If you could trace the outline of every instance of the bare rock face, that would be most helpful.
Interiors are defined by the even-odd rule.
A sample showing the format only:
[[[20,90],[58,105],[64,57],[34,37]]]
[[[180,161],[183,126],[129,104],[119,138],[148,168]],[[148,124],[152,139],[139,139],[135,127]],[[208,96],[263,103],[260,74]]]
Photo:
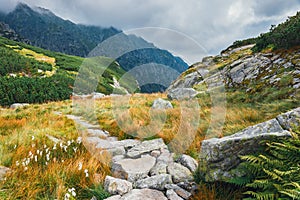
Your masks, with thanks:
[[[132,191],[132,183],[125,180],[114,178],[110,176],[106,176],[104,186],[105,190],[106,190],[111,194],[118,195],[122,195],[129,192],[131,189]]]
[[[177,89],[173,89],[169,91],[168,91],[167,95],[169,99],[173,100],[173,99],[177,100],[181,100],[190,99],[194,98],[198,93],[195,89],[191,88],[175,88]]]
[[[295,128],[300,126],[300,107],[284,114],[278,116],[277,119],[280,125],[286,130],[294,129]]]
[[[220,138],[221,139],[214,138],[202,141],[200,160],[201,165],[199,174],[200,172],[206,181],[218,181],[222,180],[225,181],[235,177],[239,177],[245,174],[237,168],[241,161],[239,156],[245,155],[260,151],[261,146],[260,141],[264,140],[269,141],[280,138],[287,138],[291,136],[291,134],[288,130],[293,127],[300,125],[300,108],[297,108],[289,112],[280,115],[276,118],[247,128],[231,136]]]

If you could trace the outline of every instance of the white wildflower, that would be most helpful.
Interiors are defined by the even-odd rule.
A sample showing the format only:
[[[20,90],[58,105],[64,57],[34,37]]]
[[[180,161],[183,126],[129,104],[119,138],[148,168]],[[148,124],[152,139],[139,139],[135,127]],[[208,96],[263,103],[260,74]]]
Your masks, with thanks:
[[[81,144],[82,141],[82,137],[78,137],[76,142],[79,144]]]
[[[24,171],[27,171],[28,169],[28,167],[26,167],[25,166]]]
[[[86,169],[85,168],[84,172],[87,178],[88,176],[89,178],[88,170]]]
[[[74,152],[76,153],[77,149],[77,147],[73,147]]]
[[[56,143],[53,148],[53,150],[56,150],[57,148]]]
[[[38,160],[38,156],[36,155],[34,157],[36,163]]]
[[[19,166],[20,165],[19,161],[16,161],[16,166]]]
[[[65,152],[67,152],[67,146],[65,146],[63,147]]]
[[[78,168],[79,171],[82,170],[82,162],[80,162],[79,161]]]
[[[36,138],[33,136],[30,138],[33,140]]]
[[[69,193],[66,193],[64,199],[65,200],[69,200],[71,196]]]
[[[70,146],[71,145],[71,141],[67,141],[67,146]]]
[[[18,148],[17,147],[17,145],[14,145],[14,149]]]

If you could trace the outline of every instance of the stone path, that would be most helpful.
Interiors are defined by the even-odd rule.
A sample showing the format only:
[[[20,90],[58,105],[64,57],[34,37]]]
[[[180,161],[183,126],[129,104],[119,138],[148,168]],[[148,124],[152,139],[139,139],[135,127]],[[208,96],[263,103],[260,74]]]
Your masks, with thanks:
[[[119,141],[115,137],[111,137],[108,132],[101,130],[99,126],[93,125],[89,123],[77,116],[67,115],[68,118],[73,120],[82,128],[86,130],[87,134],[85,140],[87,148],[95,149],[102,153],[109,153],[112,158],[111,165],[112,175],[106,177],[104,185],[106,189],[112,196],[106,200],[176,200],[189,199],[196,188],[192,174],[196,169],[198,164],[194,159],[187,155],[183,155],[175,159],[174,154],[169,151],[167,146],[162,139],[157,139],[146,141],[142,141],[131,139]]]

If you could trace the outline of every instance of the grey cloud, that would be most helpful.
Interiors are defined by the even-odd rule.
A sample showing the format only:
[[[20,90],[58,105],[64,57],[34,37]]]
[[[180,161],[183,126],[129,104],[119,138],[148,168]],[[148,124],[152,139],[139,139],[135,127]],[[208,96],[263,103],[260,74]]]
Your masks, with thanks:
[[[72,2],[63,0],[42,0],[38,1],[34,0],[24,0],[26,3],[47,8],[63,18],[68,19],[78,23],[90,24],[104,26],[114,26],[120,29],[126,30],[134,28],[149,27],[160,27],[167,28],[184,33],[195,40],[207,50],[208,54],[216,54],[233,42],[238,39],[242,39],[259,35],[261,32],[265,32],[269,29],[271,24],[277,24],[285,20],[288,15],[294,15],[300,8],[300,0],[253,0],[249,1],[241,0],[212,0],[208,1],[204,0],[189,0],[185,1],[179,0],[155,0],[151,1],[131,0],[73,0]],[[177,41],[182,45],[169,45],[170,48],[175,48],[175,50],[170,50],[180,55],[190,55],[191,62],[201,59],[203,55],[193,48],[189,49],[189,42],[185,41]],[[0,0],[2,8],[8,8],[15,4],[17,0]],[[161,41],[159,35],[155,40],[156,46],[165,45],[166,41]]]

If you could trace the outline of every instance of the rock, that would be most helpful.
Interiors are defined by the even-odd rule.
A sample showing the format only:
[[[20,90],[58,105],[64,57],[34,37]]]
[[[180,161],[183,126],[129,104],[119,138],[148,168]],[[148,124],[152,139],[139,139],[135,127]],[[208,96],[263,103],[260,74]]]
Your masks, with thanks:
[[[128,193],[123,196],[122,196],[120,200],[167,200],[167,199],[161,191],[154,190],[150,189],[133,189]]]
[[[286,130],[288,130],[293,129],[300,126],[300,107],[297,108],[292,110],[288,112],[281,115],[277,116],[277,119],[280,125]]]
[[[176,192],[172,189],[171,190],[167,190],[166,195],[167,196],[169,200],[184,200],[182,198],[178,196]]]
[[[99,137],[103,139],[106,139],[108,136],[105,132],[99,129],[89,129],[87,130],[89,137]]]
[[[105,200],[120,200],[121,198],[121,196],[119,195],[115,195],[113,196],[112,196],[108,198],[104,199]]]
[[[191,172],[195,172],[198,166],[198,164],[196,160],[189,156],[184,154],[185,155],[180,156],[176,161],[182,165],[188,168]]]
[[[145,179],[139,180],[136,183],[136,188],[143,189],[143,188],[147,188],[159,190],[163,191],[165,189],[165,185],[168,184],[172,184],[172,179],[171,175],[167,174],[162,174],[154,176]]]
[[[152,109],[169,109],[174,107],[172,105],[171,102],[164,100],[160,98],[159,98],[155,100],[152,106]]]
[[[118,178],[125,179],[131,182],[134,182],[140,179],[146,178],[147,177],[149,172],[154,165],[155,165],[156,159],[149,155],[145,155],[140,158],[136,159],[124,159],[112,164],[112,172],[113,176]]]
[[[140,156],[142,154],[150,152],[154,150],[157,150],[163,148],[167,148],[166,144],[165,144],[161,138],[160,139],[156,139],[148,141],[145,141],[140,144],[139,144],[128,150],[127,155],[128,157],[132,158],[136,158]]]
[[[150,155],[156,158],[160,156],[161,152],[157,150],[153,150],[155,151],[152,151]]]
[[[151,176],[153,176],[161,174],[166,174],[167,172],[167,166],[169,165],[163,162],[157,162],[155,165],[150,171]]]
[[[25,107],[31,105],[27,103],[15,103],[10,106],[11,109],[15,109]]]
[[[129,192],[129,191],[133,189],[132,187],[132,183],[125,180],[114,178],[110,176],[106,176],[104,186],[105,190],[107,190],[110,194],[115,195],[117,194],[122,195]]]
[[[96,99],[100,99],[106,96],[104,95],[106,94],[100,93],[93,93],[93,98]]]
[[[114,146],[122,146],[126,149],[127,149],[131,148],[139,144],[141,144],[141,141],[132,139],[125,139],[127,140],[116,141],[112,143]]]
[[[197,91],[192,88],[175,88],[177,89],[173,89],[167,92],[167,95],[169,99],[174,100],[172,99],[178,100],[191,99],[195,97],[198,93]]]
[[[105,152],[105,153],[109,153],[112,157],[115,156],[121,155],[121,156],[125,154],[126,152],[124,148],[125,147],[119,146],[121,147],[116,147],[109,149],[102,150],[100,153],[101,153],[101,154]]]
[[[2,166],[0,166],[0,181],[2,181],[5,177],[7,173],[11,171],[9,168]]]
[[[165,185],[165,188],[168,190],[172,190],[176,192],[176,194],[184,199],[188,199],[192,196],[190,192],[189,194],[189,192],[174,184],[169,184]]]
[[[193,180],[193,177],[189,169],[183,166],[178,163],[172,163],[167,166],[167,171],[172,177],[174,183],[178,183],[184,181],[189,181]]]
[[[150,173],[152,176],[160,174],[166,174],[167,172],[167,167],[171,162],[172,164],[173,160],[174,154],[170,153],[169,150],[165,149],[162,149],[161,152],[161,154],[157,159],[155,166],[151,169]]]
[[[220,139],[214,138],[202,141],[201,151],[200,156],[200,160],[201,166],[200,173],[205,174],[205,181],[218,181],[222,180],[225,181],[234,177],[243,175],[241,171],[234,169],[239,165],[241,161],[239,156],[257,152],[261,146],[260,143],[261,140],[271,140],[274,138],[286,137],[290,137],[290,133],[282,129],[282,128],[276,119],[273,119],[266,122],[261,123],[254,126],[249,127],[233,135],[221,138]]]

